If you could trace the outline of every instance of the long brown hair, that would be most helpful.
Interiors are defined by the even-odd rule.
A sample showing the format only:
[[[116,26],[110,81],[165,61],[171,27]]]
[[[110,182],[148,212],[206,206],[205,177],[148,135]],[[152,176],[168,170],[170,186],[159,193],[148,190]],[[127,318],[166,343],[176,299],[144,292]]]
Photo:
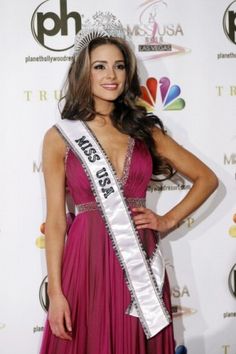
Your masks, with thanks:
[[[143,140],[149,148],[153,162],[153,175],[163,174],[168,176],[172,175],[172,168],[162,157],[157,154],[154,140],[152,136],[152,130],[157,124],[165,135],[165,131],[162,122],[157,116],[148,113],[144,107],[139,105],[137,100],[141,93],[140,88],[140,84],[137,71],[137,62],[134,54],[128,45],[126,41],[120,38],[112,37],[99,37],[92,40],[80,53],[78,57],[74,58],[69,70],[67,78],[65,95],[62,99],[65,103],[61,113],[62,119],[79,120],[88,121],[93,120],[98,112],[95,111],[94,102],[91,90],[90,75],[90,52],[101,45],[108,44],[114,45],[119,48],[123,55],[125,61],[126,75],[126,79],[123,93],[114,101],[114,108],[110,116],[113,125],[121,132],[129,135],[136,139]]]

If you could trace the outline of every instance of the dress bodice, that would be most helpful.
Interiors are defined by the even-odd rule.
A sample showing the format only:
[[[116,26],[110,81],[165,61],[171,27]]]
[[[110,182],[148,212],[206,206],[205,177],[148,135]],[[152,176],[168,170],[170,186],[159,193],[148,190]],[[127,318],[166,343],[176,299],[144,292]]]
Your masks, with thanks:
[[[123,188],[124,194],[126,198],[145,198],[147,189],[152,173],[152,159],[149,151],[144,142],[131,138],[129,144],[122,177],[119,181]],[[91,189],[90,182],[82,165],[71,149],[68,149],[66,160],[66,184],[75,204],[87,203],[95,200],[94,196]]]

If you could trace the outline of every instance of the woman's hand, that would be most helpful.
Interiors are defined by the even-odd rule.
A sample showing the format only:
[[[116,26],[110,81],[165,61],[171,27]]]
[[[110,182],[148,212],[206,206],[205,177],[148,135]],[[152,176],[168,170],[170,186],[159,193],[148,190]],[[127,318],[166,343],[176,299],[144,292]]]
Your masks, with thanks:
[[[63,294],[58,294],[60,295],[54,295],[54,296],[50,298],[49,313],[49,321],[52,332],[54,335],[62,339],[68,340],[72,340],[72,336],[71,336],[70,332],[72,332],[71,318],[69,305],[66,299]]]
[[[167,215],[160,216],[156,214],[151,210],[147,208],[143,207],[138,207],[140,208],[132,208],[132,211],[139,214],[133,217],[133,219],[138,230],[139,229],[148,228],[157,231],[164,232],[169,231],[169,230],[174,228],[176,225],[175,221]]]

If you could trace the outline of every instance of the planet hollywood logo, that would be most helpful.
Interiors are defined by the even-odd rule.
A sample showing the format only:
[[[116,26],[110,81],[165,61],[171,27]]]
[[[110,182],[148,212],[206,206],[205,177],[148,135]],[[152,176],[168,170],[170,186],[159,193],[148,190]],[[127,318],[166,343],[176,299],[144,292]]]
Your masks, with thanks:
[[[128,37],[131,37],[138,51],[138,55],[143,60],[157,59],[163,57],[180,54],[184,54],[190,51],[189,49],[182,47],[179,43],[175,43],[175,38],[181,38],[185,35],[181,24],[169,20],[168,6],[166,1],[160,0],[150,0],[142,3],[139,8],[138,24],[129,24],[123,27]],[[168,21],[164,23],[164,18],[168,17]]]
[[[45,48],[52,51],[59,52],[65,51],[73,47],[75,34],[81,29],[81,15],[77,12],[68,10],[68,0],[59,0],[59,11],[58,8],[58,1],[52,0],[47,0],[39,4],[35,10],[32,16],[31,21],[31,30],[34,38],[37,42],[39,44]]]
[[[43,280],[40,286],[39,293],[39,300],[42,307],[45,312],[47,312],[49,307],[49,299],[47,291],[48,287],[48,277],[46,276]]]
[[[230,271],[228,279],[228,285],[230,292],[235,299],[236,297],[236,264],[234,264],[234,265]]]
[[[146,106],[147,111],[152,112],[157,109],[160,103],[162,110],[167,111],[174,111],[183,110],[185,106],[185,102],[184,99],[179,97],[181,93],[180,87],[176,84],[172,85],[170,79],[167,77],[162,77],[161,79],[157,79],[153,77],[151,77],[146,80],[146,85],[141,85],[141,96],[139,102],[142,105]]]
[[[225,11],[223,18],[223,26],[224,32],[227,37],[232,43],[236,44],[236,0],[230,3],[230,4]]]

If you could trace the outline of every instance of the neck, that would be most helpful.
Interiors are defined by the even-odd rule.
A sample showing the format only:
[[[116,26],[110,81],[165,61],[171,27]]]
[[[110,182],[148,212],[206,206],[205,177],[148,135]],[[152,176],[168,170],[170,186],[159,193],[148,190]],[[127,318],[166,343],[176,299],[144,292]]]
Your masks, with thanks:
[[[99,113],[104,116],[109,116],[112,111],[113,111],[114,107],[114,103],[112,101],[108,101],[100,100],[96,99],[95,102],[95,109],[97,113]]]

